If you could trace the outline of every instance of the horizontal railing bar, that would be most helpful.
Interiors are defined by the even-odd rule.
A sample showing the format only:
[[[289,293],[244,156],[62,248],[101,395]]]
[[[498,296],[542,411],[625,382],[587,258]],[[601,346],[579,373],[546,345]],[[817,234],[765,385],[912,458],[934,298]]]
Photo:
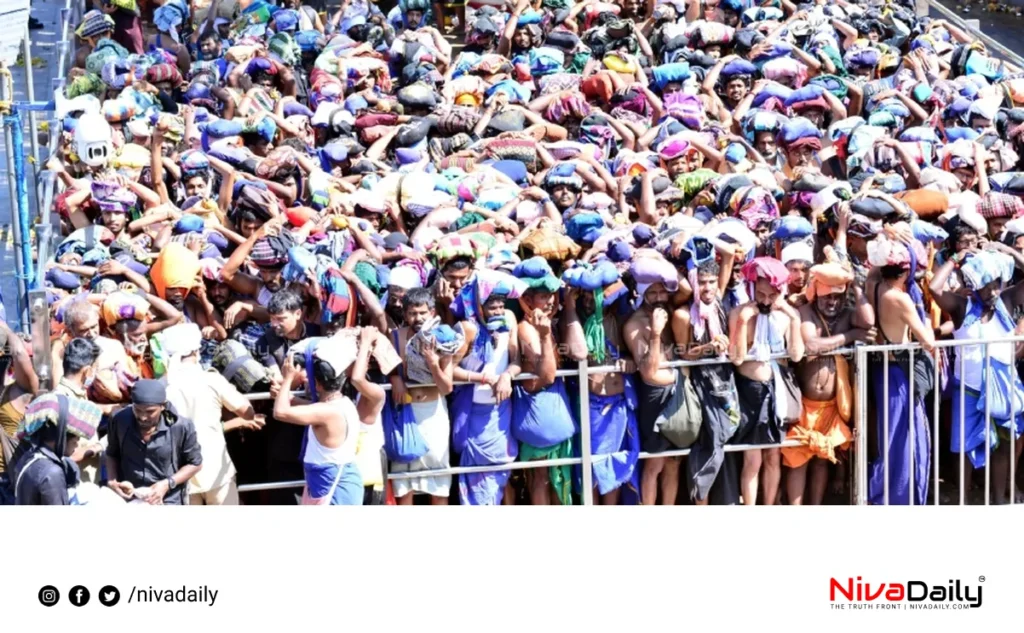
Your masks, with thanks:
[[[388,474],[388,481],[412,479],[427,477],[443,477],[464,474],[499,472],[539,468],[581,465],[582,458],[561,458],[550,460],[539,460],[523,462],[518,461],[505,464],[459,467],[440,469],[393,473]],[[781,443],[761,445],[750,444],[736,445],[724,445],[724,452],[739,452],[765,449],[804,446],[799,441],[788,440]],[[249,492],[291,488],[304,486],[305,482],[301,480],[293,481],[243,485],[238,487],[239,492]],[[688,455],[693,448],[685,448],[656,453],[643,452],[638,455],[639,459],[662,458]],[[594,454],[591,461],[603,461],[611,458],[613,454]]]
[[[977,347],[992,344],[1019,343],[1024,343],[1024,336],[1013,336],[988,339],[955,339],[936,341],[933,346],[940,348]],[[893,351],[905,351],[911,349],[917,351],[923,349],[920,343],[906,343],[904,344],[868,345],[861,346],[865,353],[873,353]]]

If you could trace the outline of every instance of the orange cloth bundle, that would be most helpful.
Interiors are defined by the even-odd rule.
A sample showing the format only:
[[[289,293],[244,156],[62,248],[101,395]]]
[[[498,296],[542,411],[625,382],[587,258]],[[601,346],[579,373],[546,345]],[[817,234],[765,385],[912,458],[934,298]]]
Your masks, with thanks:
[[[194,252],[182,244],[171,242],[165,246],[151,268],[150,273],[157,295],[166,300],[166,293],[168,288],[185,288],[190,290],[195,283],[200,270],[199,258]]]

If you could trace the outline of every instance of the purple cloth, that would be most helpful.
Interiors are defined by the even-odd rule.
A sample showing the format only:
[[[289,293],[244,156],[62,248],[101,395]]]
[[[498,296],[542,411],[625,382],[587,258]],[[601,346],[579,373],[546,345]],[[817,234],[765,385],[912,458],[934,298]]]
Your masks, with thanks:
[[[911,464],[913,465],[914,491],[914,505],[923,505],[927,503],[930,469],[930,430],[921,394],[916,392],[912,419],[909,413],[909,385],[904,367],[890,359],[888,370],[888,481],[889,505],[908,505],[910,500]],[[886,375],[879,361],[872,375],[875,400],[879,407],[876,412],[876,435],[878,439],[877,456],[870,466],[869,493],[869,504],[882,506],[885,502],[885,441],[884,416],[886,412],[882,407]],[[913,462],[911,462],[910,423],[914,426]]]
[[[607,459],[594,459],[592,463],[593,480],[599,494],[607,494],[626,484],[634,490],[639,490],[639,467],[640,438],[635,413],[637,403],[631,380],[627,376],[625,391],[620,395],[607,396],[591,393],[589,399],[591,431],[591,451],[593,456],[608,455]]]
[[[460,467],[511,463],[518,457],[518,445],[511,435],[512,412],[511,399],[498,404],[473,403],[474,385],[462,385],[455,388],[453,403],[452,431],[454,447],[460,454]],[[510,471],[458,475],[461,505],[501,505],[505,487],[510,475]]]

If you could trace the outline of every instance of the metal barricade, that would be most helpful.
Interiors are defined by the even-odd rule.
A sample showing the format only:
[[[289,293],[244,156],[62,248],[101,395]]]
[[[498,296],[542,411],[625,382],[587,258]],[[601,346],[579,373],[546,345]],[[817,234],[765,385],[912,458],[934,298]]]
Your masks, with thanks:
[[[983,504],[990,505],[992,495],[993,448],[1010,445],[1004,480],[995,482],[999,487],[1008,486],[1007,498],[1009,505],[1016,502],[1016,470],[1018,434],[1024,425],[1024,406],[1017,402],[1024,394],[1016,369],[1016,349],[1024,340],[1024,335],[990,339],[937,341],[933,351],[927,352],[918,344],[857,346],[856,351],[856,399],[857,427],[868,429],[869,402],[875,405],[875,433],[878,449],[869,457],[867,432],[856,434],[857,474],[857,504],[890,505],[892,491],[907,490],[906,505],[927,504],[929,495],[914,499],[919,484],[916,452],[918,427],[931,434],[926,453],[931,466],[927,474],[932,505],[939,505],[951,497],[943,494],[942,457],[952,455],[957,465],[958,505],[966,505],[971,491],[966,485],[977,468],[984,468]],[[914,377],[915,357],[922,354],[930,356],[933,390],[928,394],[917,393]],[[942,448],[944,399],[949,401],[950,435],[947,449]],[[890,363],[897,363],[902,367],[904,385],[890,385]],[[899,410],[899,419],[890,419],[890,407],[893,402],[900,402],[905,391],[908,405]],[[994,418],[991,406],[994,399],[1009,413],[1008,417]],[[889,436],[906,432],[906,446],[891,444]],[[905,450],[905,467],[896,472],[892,462]],[[869,373],[881,382],[881,394],[868,384]],[[966,420],[967,416],[976,422],[969,437]],[[1010,430],[1002,440],[996,434],[1008,424]],[[977,377],[978,389],[968,388],[972,375]],[[926,402],[929,397],[932,403],[929,426]],[[906,361],[891,358],[894,352],[906,355]],[[999,366],[993,371],[993,349]],[[881,374],[872,364],[881,362]],[[983,460],[976,469],[973,464],[983,456]],[[973,409],[967,403],[969,394]]]
[[[580,495],[583,505],[593,505],[592,464],[612,458],[612,454],[592,454],[591,449],[590,399],[589,379],[581,378],[579,382],[580,408],[579,430],[581,453],[580,457],[519,462],[504,464],[463,467],[396,473],[389,473],[386,478],[390,481],[422,477],[453,476],[464,474],[506,471],[563,466],[582,466],[582,487]],[[555,375],[560,378],[583,377],[603,373],[620,373],[616,365],[591,366],[583,359],[576,370],[558,370]],[[239,492],[252,492],[304,487],[305,482],[301,480],[240,485]],[[777,448],[803,446],[799,441],[787,440],[777,444],[755,445],[725,444],[724,452],[739,452]],[[711,359],[695,361],[674,361],[663,364],[667,368],[680,368],[727,364],[732,364],[728,359],[720,357]],[[656,453],[640,452],[639,460],[690,455],[691,447]],[[821,356],[838,355],[851,355],[854,350],[845,348],[817,354]],[[247,395],[251,401],[263,401],[273,399],[269,393]],[[856,441],[852,447],[851,464],[863,457],[856,453]],[[537,378],[532,374],[523,373],[516,377],[517,381]],[[787,359],[786,353],[770,356],[771,360]],[[862,433],[859,425],[854,432],[855,437]],[[305,395],[304,391],[292,392],[297,396]],[[383,384],[384,390],[390,390],[390,384]],[[472,384],[457,381],[456,385]],[[851,474],[855,474],[856,468],[851,468]],[[757,360],[748,356],[747,361]]]

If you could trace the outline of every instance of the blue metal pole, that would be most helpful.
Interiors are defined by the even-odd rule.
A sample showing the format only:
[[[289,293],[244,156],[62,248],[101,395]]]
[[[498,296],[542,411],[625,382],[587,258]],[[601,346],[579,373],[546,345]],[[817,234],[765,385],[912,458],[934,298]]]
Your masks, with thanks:
[[[20,250],[20,258],[17,274],[19,289],[19,319],[22,326],[22,331],[27,332],[29,328],[27,305],[27,295],[30,283],[34,283],[33,262],[31,257],[30,222],[31,209],[28,194],[22,122],[19,110],[14,108],[11,114],[3,118],[10,131],[9,137],[13,151],[17,209],[17,230],[15,236],[15,247]]]

